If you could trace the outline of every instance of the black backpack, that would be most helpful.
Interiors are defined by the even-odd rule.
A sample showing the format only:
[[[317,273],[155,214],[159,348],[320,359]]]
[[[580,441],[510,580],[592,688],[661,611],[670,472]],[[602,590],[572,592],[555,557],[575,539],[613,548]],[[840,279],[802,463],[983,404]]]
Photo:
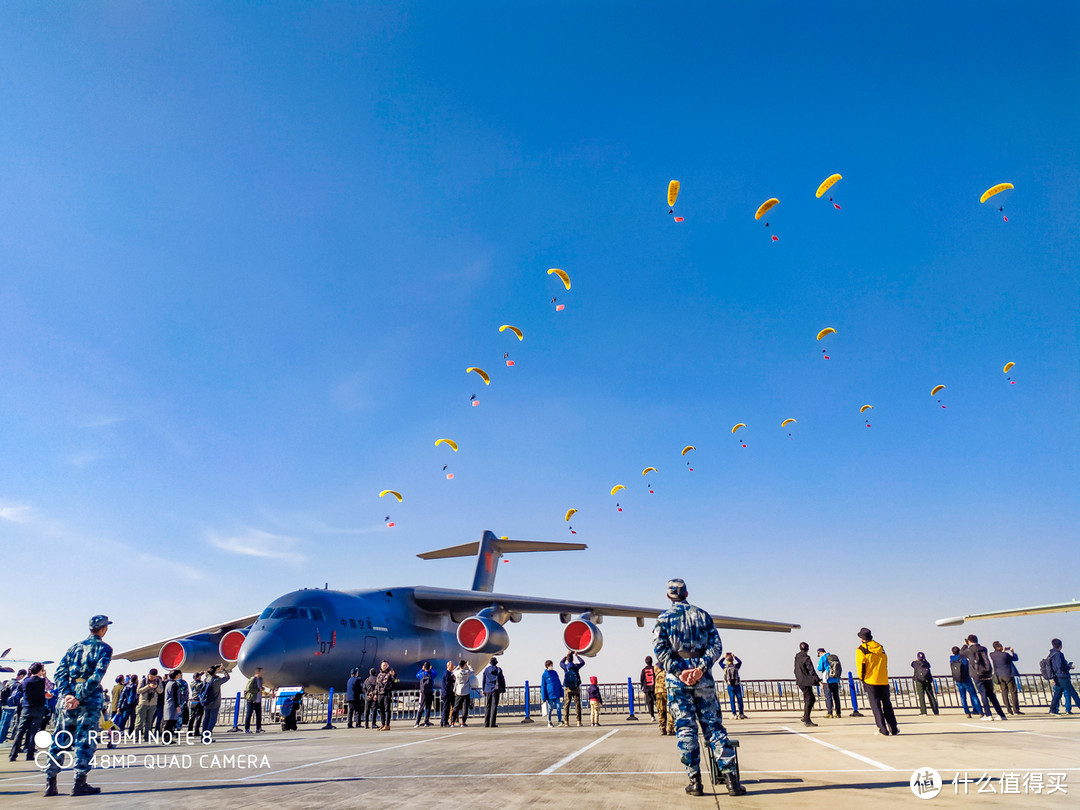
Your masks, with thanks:
[[[1044,658],[1039,663],[1039,668],[1041,676],[1045,679],[1049,681],[1055,680],[1051,664],[1049,658]]]
[[[835,654],[828,654],[826,658],[827,668],[829,678],[838,678],[842,677],[842,665],[839,657]]]
[[[914,669],[914,676],[915,680],[921,683],[926,684],[932,683],[931,669],[929,663],[923,660],[924,661],[916,661],[917,665]]]
[[[969,680],[968,669],[968,663],[966,659],[958,656],[951,660],[951,670],[952,676],[955,682],[963,682]]]
[[[993,674],[993,669],[992,664],[984,648],[982,649],[976,649],[973,656],[972,663],[975,678],[979,680],[986,680],[991,678]]]

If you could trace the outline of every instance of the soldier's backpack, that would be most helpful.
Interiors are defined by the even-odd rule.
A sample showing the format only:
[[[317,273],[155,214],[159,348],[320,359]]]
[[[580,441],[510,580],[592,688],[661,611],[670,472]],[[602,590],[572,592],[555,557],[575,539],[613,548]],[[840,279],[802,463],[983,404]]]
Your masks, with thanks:
[[[838,678],[842,677],[842,665],[839,657],[835,654],[828,654],[826,657],[827,669],[829,678]]]
[[[1044,658],[1039,663],[1039,668],[1041,676],[1045,679],[1049,681],[1055,680],[1052,667],[1049,658]]]

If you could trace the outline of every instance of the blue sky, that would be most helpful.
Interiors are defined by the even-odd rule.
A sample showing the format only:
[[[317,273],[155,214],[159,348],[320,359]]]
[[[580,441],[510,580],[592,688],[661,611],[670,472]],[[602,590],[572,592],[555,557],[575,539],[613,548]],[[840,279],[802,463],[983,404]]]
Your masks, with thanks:
[[[873,626],[901,675],[919,648],[944,672],[944,652],[961,634],[932,626],[939,616],[1074,598],[1078,516],[1077,450],[1080,62],[1076,5],[983,3],[977,10],[921,3],[871,8],[859,3],[789,4],[462,4],[14,4],[0,13],[0,536],[5,564],[3,646],[57,656],[99,611],[117,620],[110,638],[119,649],[255,611],[297,586],[468,585],[472,561],[419,562],[416,553],[477,538],[484,528],[517,538],[585,541],[587,553],[515,557],[499,574],[500,591],[660,605],[664,580],[682,574],[694,600],[717,613],[802,622],[797,637],[728,632],[724,642],[748,659],[747,678],[787,674],[798,640],[851,652],[859,625]],[[1074,615],[971,625],[1038,660],[1052,634],[1080,646]],[[558,653],[559,625],[537,616],[513,628],[507,674],[520,681]],[[613,680],[637,669],[649,633],[613,619],[595,672]],[[980,192],[1007,180],[1006,222]],[[833,171],[839,212],[812,192]],[[674,224],[664,200],[670,178],[682,182]],[[770,196],[781,200],[764,225],[752,213]],[[400,507],[375,497],[385,487],[405,493]],[[571,274],[570,292],[545,273],[552,266]],[[487,388],[463,369],[475,364],[493,375]],[[814,334],[833,325],[825,362]],[[505,322],[525,330],[522,343],[496,329]],[[459,454],[432,445],[442,435],[459,441]],[[678,451],[697,445],[692,474]],[[639,472],[657,466],[652,496]],[[578,507],[572,539],[561,515]],[[745,450],[728,431],[745,421]],[[928,394],[942,382],[944,410]],[[857,409],[873,403],[869,430]],[[1000,368],[1015,360],[1011,386]]]

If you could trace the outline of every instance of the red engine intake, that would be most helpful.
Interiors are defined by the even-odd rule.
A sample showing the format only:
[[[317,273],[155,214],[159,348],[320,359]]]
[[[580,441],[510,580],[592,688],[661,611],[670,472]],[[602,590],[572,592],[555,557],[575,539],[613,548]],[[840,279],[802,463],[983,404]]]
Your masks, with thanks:
[[[159,652],[159,662],[166,671],[177,669],[192,671],[203,670],[214,664],[221,664],[218,646],[213,640],[196,638],[188,638],[166,642]]]
[[[509,645],[509,637],[504,627],[491,618],[479,616],[472,616],[462,621],[458,626],[456,633],[458,642],[464,649],[472,653],[489,654],[502,653]]]
[[[593,657],[602,649],[603,641],[602,633],[595,624],[587,620],[579,618],[568,623],[564,630],[564,641],[566,648],[575,652],[582,656]]]
[[[231,663],[237,661],[240,649],[246,638],[247,631],[234,629],[225,634],[220,641],[218,648],[221,659],[226,662]]]

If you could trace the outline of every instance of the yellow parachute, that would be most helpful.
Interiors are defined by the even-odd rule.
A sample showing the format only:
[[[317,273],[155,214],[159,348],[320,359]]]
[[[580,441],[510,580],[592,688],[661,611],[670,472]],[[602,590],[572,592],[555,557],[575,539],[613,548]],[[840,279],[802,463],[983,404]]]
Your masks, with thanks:
[[[403,499],[402,496],[399,492],[392,490],[387,489],[380,492],[379,495],[380,498],[388,494],[392,495],[401,503]]]
[[[873,405],[868,404],[863,406],[860,409],[860,413],[864,413],[866,410],[873,409]]]
[[[652,472],[657,472],[656,468],[651,466],[646,468],[641,472],[644,477],[647,473]]]
[[[696,446],[685,446],[681,452],[681,455],[684,456],[690,451],[692,450],[696,450]]]
[[[782,421],[780,426],[783,428],[790,424],[794,424],[798,421],[793,418],[789,418]]]
[[[932,388],[931,393],[932,397],[942,390],[947,386],[939,384]]]
[[[490,378],[488,374],[482,369],[475,367],[470,367],[466,369],[466,373],[474,372],[478,374],[487,386],[490,384]]]
[[[620,490],[626,489],[625,485],[617,484],[611,490],[611,495],[613,495]]]
[[[667,200],[669,208],[673,208],[679,192],[680,184],[678,180],[671,180],[669,183],[667,195]]]
[[[547,271],[547,275],[557,275],[562,281],[568,291],[571,287],[571,282],[568,274],[564,271],[557,268],[552,268]]]
[[[980,203],[985,203],[987,200],[1003,191],[1012,189],[1015,187],[1010,183],[1002,183],[993,186],[985,191],[980,198]]]
[[[819,341],[824,337],[829,334],[835,334],[836,330],[831,327],[827,327],[818,332],[816,338]]]
[[[510,325],[503,325],[498,328],[500,333],[504,331],[509,330],[513,332],[517,337],[519,341],[523,339],[523,333],[518,327]]]
[[[458,444],[454,440],[443,438],[436,440],[435,446],[439,446],[439,445],[444,443],[448,445],[454,452],[458,452]]]
[[[755,214],[755,220],[759,220],[762,216],[780,201],[776,198],[770,198],[760,205]]]
[[[738,429],[746,427],[746,423],[737,423],[731,430],[732,434],[736,433]]]
[[[1008,373],[1009,371],[1015,364],[1015,363],[1011,361],[1006,363],[1003,369],[1003,373]]]
[[[572,515],[576,514],[579,511],[573,507],[566,512],[564,520],[568,522]]]
[[[825,192],[829,190],[835,183],[842,179],[841,174],[833,174],[824,180],[819,186],[815,194],[816,198],[821,198]]]

